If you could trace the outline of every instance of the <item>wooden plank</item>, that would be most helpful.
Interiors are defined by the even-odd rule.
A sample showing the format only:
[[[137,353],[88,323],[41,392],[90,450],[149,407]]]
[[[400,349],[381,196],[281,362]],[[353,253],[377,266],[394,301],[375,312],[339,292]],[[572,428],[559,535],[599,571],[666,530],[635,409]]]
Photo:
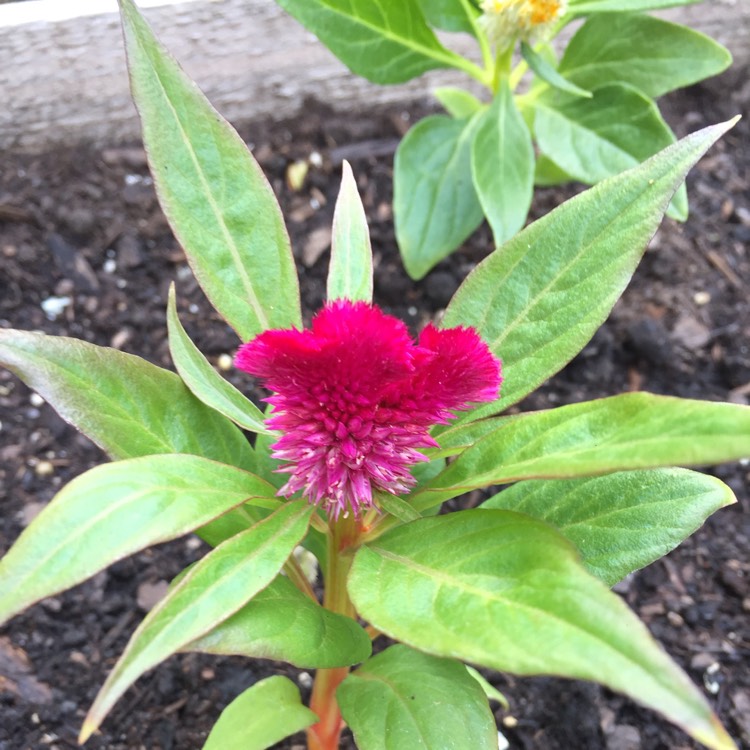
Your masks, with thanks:
[[[463,73],[439,70],[402,86],[377,87],[349,73],[315,38],[279,9],[273,0],[199,0],[143,9],[159,35],[220,111],[230,119],[282,118],[299,113],[306,97],[314,97],[342,110],[389,103],[405,103],[426,97],[435,85],[466,84]],[[27,7],[32,17],[12,20],[13,5],[0,5],[0,113],[0,149],[38,150],[54,144],[88,140],[100,142],[138,138],[138,123],[129,95],[119,22],[113,0],[95,0],[98,7],[111,10],[74,18],[59,18],[62,0],[32,0],[14,5]],[[731,49],[739,66],[750,61],[750,3],[746,0],[715,0],[709,3],[668,10],[662,15],[708,33]],[[456,35],[449,43],[459,51],[470,54],[475,45],[467,36]],[[54,11],[58,20],[44,20]],[[152,5],[160,0],[146,0],[142,5]]]

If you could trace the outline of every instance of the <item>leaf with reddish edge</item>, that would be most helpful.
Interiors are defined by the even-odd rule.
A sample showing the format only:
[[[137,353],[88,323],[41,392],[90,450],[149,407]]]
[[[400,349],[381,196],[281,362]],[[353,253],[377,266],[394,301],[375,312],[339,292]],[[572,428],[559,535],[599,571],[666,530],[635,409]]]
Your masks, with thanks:
[[[240,469],[196,456],[181,454],[168,454],[129,459],[93,468],[72,481],[53,498],[0,561],[0,623],[35,602],[76,585],[114,562],[152,545],[174,539],[200,527],[244,502],[256,502],[266,509],[279,506],[273,486],[256,476]],[[245,527],[253,523],[251,516],[244,515]]]
[[[496,414],[524,398],[580,351],[607,316],[630,279],[651,237],[655,232],[673,195],[690,169],[713,143],[736,123],[737,118],[699,131],[660,152],[635,168],[605,180],[531,224],[480,263],[465,280],[448,306],[441,326],[473,326],[502,361],[504,380],[500,398],[457,418],[464,422]]]
[[[159,42],[131,0],[119,0],[133,97],[142,120],[143,139],[161,206],[200,284],[216,309],[245,341],[267,329],[301,325],[298,281],[290,244],[278,203],[266,178],[242,139],[210,103]]]
[[[314,509],[305,501],[296,501],[284,504],[272,514],[252,527],[223,542],[192,567],[173,589],[152,609],[131,638],[126,649],[110,674],[85,719],[79,739],[81,745],[95,731],[114,704],[130,685],[146,671],[206,633],[241,609],[253,596],[271,583],[306,532]]]
[[[652,638],[647,629],[617,596],[581,566],[574,546],[549,525],[525,515],[508,511],[475,509],[414,521],[389,532],[357,551],[348,580],[348,592],[360,615],[383,633],[421,651],[522,675],[548,674],[597,681],[659,712],[713,750],[737,749],[700,692]]]
[[[499,423],[498,427],[468,448],[423,488],[412,496],[411,505],[420,512],[471,489],[527,479],[554,479],[592,476],[625,470],[714,464],[750,457],[750,406],[675,398],[644,393],[632,393],[520,415]]]

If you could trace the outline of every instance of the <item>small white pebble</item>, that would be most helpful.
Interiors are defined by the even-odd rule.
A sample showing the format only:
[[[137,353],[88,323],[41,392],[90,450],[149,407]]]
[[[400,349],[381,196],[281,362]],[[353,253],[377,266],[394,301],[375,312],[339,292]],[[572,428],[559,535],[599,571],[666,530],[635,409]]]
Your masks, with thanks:
[[[116,287],[119,289],[124,289],[127,285],[127,281],[124,279],[117,279],[116,282]]]
[[[321,204],[320,204],[319,200],[314,197],[310,199],[309,203],[311,207],[315,210],[319,209]]]
[[[414,306],[410,306],[407,310],[408,314],[411,316],[416,316],[418,311],[416,307]]]
[[[507,750],[510,748],[510,744],[501,732],[498,731],[498,750]]]
[[[194,303],[191,303],[188,308],[189,312],[192,314],[196,314],[198,313],[200,309],[198,305]]]
[[[301,688],[309,688],[312,686],[313,682],[311,675],[308,672],[304,671],[298,675],[297,681]]]
[[[49,297],[41,302],[41,307],[48,319],[54,321],[71,303],[73,298],[66,296],[60,297]]]
[[[696,305],[702,306],[708,304],[711,300],[711,296],[708,292],[704,291],[699,291],[694,294],[693,299]]]
[[[38,462],[35,467],[35,472],[37,476],[42,477],[46,477],[52,475],[54,472],[54,467],[51,462],[42,460]]]
[[[232,369],[233,363],[233,359],[229,354],[223,353],[218,357],[217,361],[217,365],[220,371],[228,371]]]
[[[505,727],[510,728],[515,728],[518,724],[518,720],[514,716],[510,715],[502,718],[502,723]]]
[[[35,392],[30,395],[29,400],[33,407],[41,407],[45,402],[44,398],[40,395]]]
[[[318,151],[312,151],[309,156],[309,163],[314,167],[318,168],[322,166],[323,162],[322,156]]]
[[[105,260],[102,267],[105,273],[110,274],[115,273],[117,266],[115,259],[109,258]]]

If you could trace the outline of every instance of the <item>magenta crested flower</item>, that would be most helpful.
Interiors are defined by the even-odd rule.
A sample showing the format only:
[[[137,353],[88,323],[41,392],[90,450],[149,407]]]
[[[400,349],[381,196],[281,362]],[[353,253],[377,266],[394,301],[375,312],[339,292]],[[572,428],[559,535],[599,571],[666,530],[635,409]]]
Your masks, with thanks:
[[[404,323],[368,303],[337,300],[326,305],[313,319],[311,330],[268,330],[240,348],[234,361],[237,367],[259,378],[274,393],[268,400],[274,407],[267,425],[283,435],[272,447],[274,457],[285,463],[278,470],[292,475],[278,494],[288,497],[299,490],[311,502],[321,506],[335,518],[351,510],[356,517],[372,506],[374,493],[406,494],[415,483],[409,467],[427,459],[419,450],[438,445],[428,432],[432,425],[449,421],[453,411],[465,409],[472,403],[496,399],[501,381],[500,364],[474,329],[461,327],[439,330],[430,323],[414,344]]]

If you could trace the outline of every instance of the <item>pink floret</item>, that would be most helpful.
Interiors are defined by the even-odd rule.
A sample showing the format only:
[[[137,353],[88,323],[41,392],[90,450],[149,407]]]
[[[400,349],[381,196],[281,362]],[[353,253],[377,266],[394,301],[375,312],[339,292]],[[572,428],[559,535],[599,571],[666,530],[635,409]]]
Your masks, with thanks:
[[[237,367],[259,378],[273,394],[268,400],[274,407],[267,426],[283,435],[272,447],[274,457],[283,462],[279,470],[292,475],[278,494],[289,496],[300,490],[309,501],[322,507],[335,518],[350,511],[357,517],[373,505],[373,493],[407,494],[415,482],[410,470],[415,463],[426,460],[420,449],[437,445],[428,432],[432,425],[446,422],[455,410],[467,409],[471,403],[497,399],[501,380],[500,363],[473,329],[464,327],[440,330],[429,324],[414,345],[404,323],[368,303],[339,300],[327,304],[313,319],[311,330],[268,330],[240,348],[234,362]]]

